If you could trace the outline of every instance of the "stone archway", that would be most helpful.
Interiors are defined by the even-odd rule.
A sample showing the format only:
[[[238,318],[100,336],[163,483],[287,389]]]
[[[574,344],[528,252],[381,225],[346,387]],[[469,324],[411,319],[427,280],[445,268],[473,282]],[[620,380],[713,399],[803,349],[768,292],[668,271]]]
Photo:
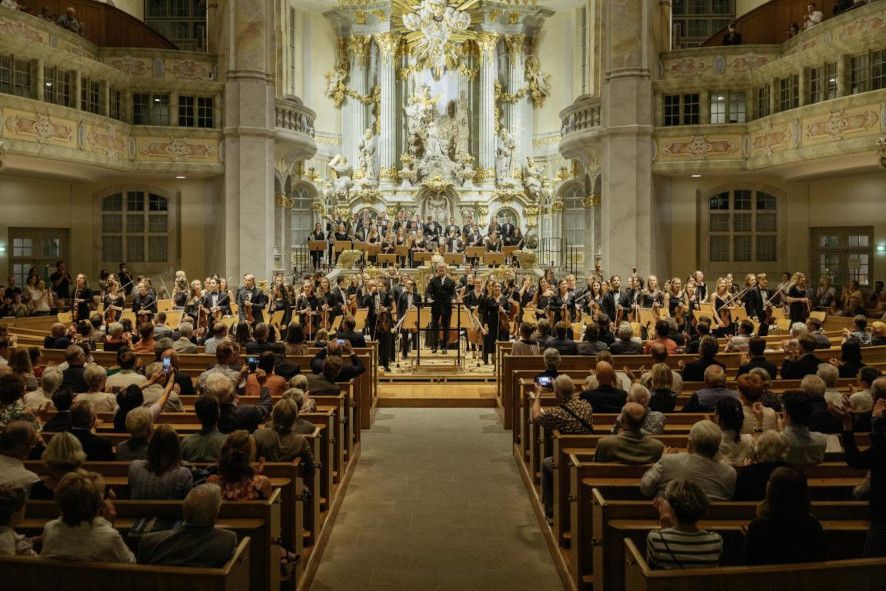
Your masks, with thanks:
[[[440,191],[425,186],[420,189],[417,196],[417,201],[420,205],[418,209],[423,220],[429,215],[436,221],[445,226],[448,222],[448,218],[456,216],[456,209],[455,205],[458,198],[457,194],[452,187],[448,187]]]

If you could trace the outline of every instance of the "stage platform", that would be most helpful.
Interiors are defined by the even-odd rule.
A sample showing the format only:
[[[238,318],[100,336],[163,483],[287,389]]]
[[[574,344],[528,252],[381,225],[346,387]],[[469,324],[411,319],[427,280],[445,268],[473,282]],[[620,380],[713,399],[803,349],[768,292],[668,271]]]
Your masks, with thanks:
[[[408,382],[404,380],[393,383],[380,383],[377,404],[377,408],[391,408],[395,407],[406,408],[493,408],[497,406],[494,384],[476,383],[444,383]]]

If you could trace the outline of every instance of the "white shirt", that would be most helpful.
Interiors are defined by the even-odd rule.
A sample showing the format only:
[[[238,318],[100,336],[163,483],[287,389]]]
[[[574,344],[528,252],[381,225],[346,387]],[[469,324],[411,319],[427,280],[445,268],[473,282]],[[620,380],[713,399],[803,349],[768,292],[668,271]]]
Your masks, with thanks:
[[[75,402],[79,400],[88,400],[93,403],[96,413],[115,413],[118,407],[116,400],[116,396],[113,394],[102,392],[97,392],[95,393],[82,393],[77,395],[74,400]]]
[[[21,460],[5,455],[0,455],[0,484],[20,486],[28,490],[34,484],[40,480],[39,476],[30,470],[27,470]]]
[[[23,398],[23,401],[28,408],[32,410],[36,410],[44,406],[47,402],[50,403],[50,408],[54,410],[54,406],[51,402],[51,398],[47,398],[42,388],[26,393]]]
[[[132,370],[121,370],[121,371],[108,377],[106,383],[106,388],[110,389],[115,388],[121,390],[125,389],[130,385],[140,385],[146,381],[146,377]]]
[[[102,517],[97,517],[90,523],[82,523],[77,526],[68,526],[57,518],[45,524],[43,532],[43,546],[40,556],[44,558],[57,558],[92,561],[135,563],[135,557],[124,542],[119,532]]]

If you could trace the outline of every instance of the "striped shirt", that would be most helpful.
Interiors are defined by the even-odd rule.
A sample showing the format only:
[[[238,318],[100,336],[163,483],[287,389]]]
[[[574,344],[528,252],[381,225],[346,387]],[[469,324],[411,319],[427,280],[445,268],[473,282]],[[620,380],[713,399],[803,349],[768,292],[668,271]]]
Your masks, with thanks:
[[[650,566],[655,569],[671,569],[717,567],[722,554],[723,542],[721,537],[718,533],[705,530],[701,530],[697,532],[685,532],[670,528],[651,531],[647,537],[647,560]]]

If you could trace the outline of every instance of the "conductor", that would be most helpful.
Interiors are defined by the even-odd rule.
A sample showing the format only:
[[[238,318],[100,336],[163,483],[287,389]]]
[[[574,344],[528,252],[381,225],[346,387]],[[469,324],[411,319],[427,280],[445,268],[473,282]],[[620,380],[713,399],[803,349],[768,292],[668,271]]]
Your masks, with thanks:
[[[447,345],[449,341],[449,333],[452,310],[451,305],[455,295],[456,287],[455,281],[445,274],[447,267],[443,262],[436,266],[436,274],[429,282],[426,293],[432,304],[432,319],[431,326],[433,338],[432,352],[436,353],[441,328],[443,332],[442,340],[439,344],[443,354],[447,354]]]

